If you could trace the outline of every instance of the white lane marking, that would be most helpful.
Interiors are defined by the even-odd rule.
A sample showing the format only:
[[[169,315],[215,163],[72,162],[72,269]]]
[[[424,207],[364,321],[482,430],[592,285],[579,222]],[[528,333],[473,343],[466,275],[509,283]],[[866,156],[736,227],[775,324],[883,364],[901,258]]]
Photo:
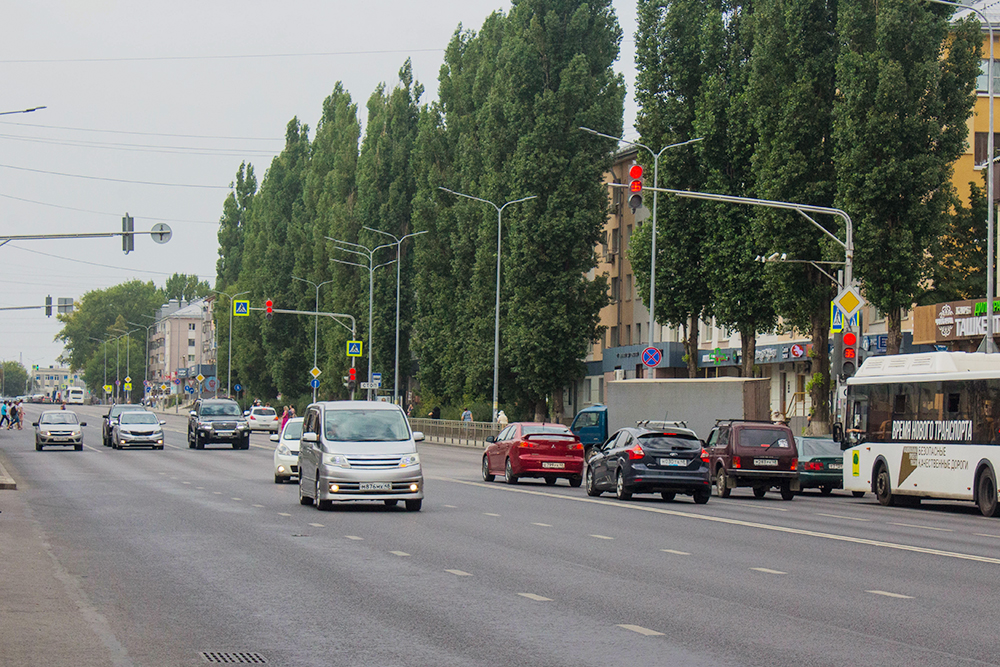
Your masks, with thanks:
[[[451,505],[445,504],[447,505],[443,505],[443,507],[450,508],[457,508],[457,506]]]
[[[176,477],[170,477],[171,480],[177,480],[180,478]]]
[[[181,483],[185,485],[190,485],[193,483],[186,481],[185,481]]]
[[[292,515],[288,513],[285,513],[279,512],[278,515],[288,517]]]
[[[312,526],[313,527],[325,527],[324,524],[316,523],[309,523],[308,525]]]
[[[628,624],[618,624],[617,627],[632,631],[647,636],[662,636],[663,633],[640,626]]]
[[[213,492],[214,495],[222,495],[222,492]]]
[[[359,541],[365,539],[363,538],[358,536],[350,535],[346,535],[344,536],[346,539]]]
[[[700,514],[639,504],[624,504],[596,498],[558,494],[524,488],[513,488],[508,485],[489,484],[431,475],[428,479],[490,489],[496,492],[517,493],[554,498],[566,501],[603,505],[620,509],[655,513],[702,521],[731,525],[842,542],[944,557],[1000,565],[1000,558],[996,558],[921,547],[900,543],[861,538],[818,531],[734,519],[706,514]]]
[[[259,508],[264,508],[265,506],[257,504],[254,504],[251,506]]]
[[[498,517],[502,516],[500,514],[492,513],[484,513],[485,516]]]
[[[203,490],[204,490],[204,487],[202,486],[197,486],[196,489]]]
[[[534,601],[542,602],[547,601],[552,601],[552,599],[535,594],[531,593],[518,593],[518,595]]]
[[[679,551],[680,550],[666,549],[661,549],[662,552],[664,552],[676,555],[685,555],[683,556],[691,555],[689,552]]]
[[[901,599],[913,599],[913,597],[911,596],[901,594],[878,590],[867,590],[866,592],[887,597]]]
[[[1000,535],[975,533],[977,534],[974,535],[979,536],[995,538],[1000,538]]]
[[[870,522],[873,520],[863,518],[853,517],[842,515],[831,514],[821,513],[814,513],[819,516],[843,519],[862,522]]]
[[[614,538],[612,537],[594,534],[593,534],[589,536],[598,539],[609,540],[613,540]]]
[[[888,522],[892,525],[900,526],[905,527],[910,527],[929,530],[935,531],[946,532],[955,532],[951,529],[940,528],[920,525],[892,522]]]
[[[164,472],[160,472],[157,474],[162,475],[166,475],[169,473]]]
[[[461,570],[453,569],[446,569],[445,571],[449,573],[453,574],[457,576],[473,576],[469,573],[465,572]]]
[[[753,567],[749,569],[756,571],[764,573],[779,575],[784,575],[788,572],[779,571],[767,568],[757,567]]]
[[[187,448],[172,445],[170,444],[166,444],[167,448],[168,447],[173,449],[182,450]]]
[[[84,444],[83,446],[87,449],[91,451],[104,453],[102,449],[100,449]]]
[[[410,554],[405,552],[399,551],[390,551],[391,554],[401,557],[406,557],[410,556]]]
[[[237,501],[241,501],[243,499],[236,497],[231,497],[231,500]]]
[[[541,523],[539,523],[535,522],[537,523],[532,523],[532,525],[543,527],[553,527],[549,524]]]

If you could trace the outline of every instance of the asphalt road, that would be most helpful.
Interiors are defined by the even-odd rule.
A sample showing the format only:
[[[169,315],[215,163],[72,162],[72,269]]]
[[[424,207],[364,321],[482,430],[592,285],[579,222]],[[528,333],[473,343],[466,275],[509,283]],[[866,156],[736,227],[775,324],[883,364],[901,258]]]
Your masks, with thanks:
[[[669,504],[652,495],[628,501],[587,497],[583,489],[529,480],[515,486],[481,481],[479,451],[422,444],[427,497],[419,514],[375,504],[348,504],[328,512],[298,505],[296,485],[274,485],[268,435],[254,434],[250,451],[187,449],[182,418],[168,416],[166,450],[113,451],[100,445],[100,407],[86,407],[85,450],[33,450],[32,431],[0,431],[0,451],[20,490],[0,492],[0,540],[4,534],[5,503],[22,503],[41,534],[98,652],[69,658],[43,641],[33,647],[35,665],[202,666],[226,652],[273,665],[680,665],[963,665],[1000,663],[1000,584],[1000,521],[982,518],[971,504],[925,502],[922,508],[883,508],[869,496],[803,494],[786,503],[775,493],[756,501],[747,488],[699,507],[684,496]],[[0,665],[8,641],[0,618]]]

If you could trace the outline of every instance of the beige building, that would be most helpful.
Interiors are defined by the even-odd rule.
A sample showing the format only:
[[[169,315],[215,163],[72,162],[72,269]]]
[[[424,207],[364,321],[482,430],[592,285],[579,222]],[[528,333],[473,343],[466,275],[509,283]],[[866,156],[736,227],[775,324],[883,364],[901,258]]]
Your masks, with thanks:
[[[190,302],[172,300],[158,310],[156,326],[150,328],[149,353],[149,377],[155,389],[165,384],[169,386],[168,393],[177,393],[180,387],[198,384],[194,379],[200,374],[207,378],[215,377],[216,351],[213,312],[214,296]]]

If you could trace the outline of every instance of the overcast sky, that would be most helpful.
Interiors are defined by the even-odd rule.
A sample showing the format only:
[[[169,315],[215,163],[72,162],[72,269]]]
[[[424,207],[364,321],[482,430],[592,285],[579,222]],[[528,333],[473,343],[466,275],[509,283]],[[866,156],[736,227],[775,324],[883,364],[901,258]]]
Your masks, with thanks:
[[[324,99],[341,80],[364,115],[366,101],[380,81],[394,86],[401,63],[411,56],[416,77],[427,89],[421,103],[435,99],[442,54],[458,24],[477,31],[491,11],[509,9],[509,3],[495,0],[238,1],[223,0],[152,3],[121,0],[32,0],[6,3],[0,28],[0,112],[47,106],[44,110],[0,117],[0,235],[117,232],[126,211],[134,217],[137,231],[165,221],[174,231],[171,242],[156,246],[148,236],[135,237],[135,252],[124,256],[119,239],[13,241],[0,248],[0,307],[42,305],[46,296],[75,298],[132,279],[151,280],[160,287],[173,272],[195,274],[214,285],[218,218],[240,161],[253,162],[259,180],[283,144],[284,126],[295,115],[314,131]],[[55,364],[63,346],[53,340],[62,325],[41,310],[0,311],[0,360],[19,360],[26,366]],[[633,137],[635,0],[614,0],[624,36],[618,68],[627,81],[626,130]]]

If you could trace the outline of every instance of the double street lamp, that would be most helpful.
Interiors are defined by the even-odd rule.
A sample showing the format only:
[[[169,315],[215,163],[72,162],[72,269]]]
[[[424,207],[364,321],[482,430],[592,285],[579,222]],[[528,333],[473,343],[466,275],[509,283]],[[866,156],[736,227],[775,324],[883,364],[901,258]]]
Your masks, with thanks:
[[[498,414],[498,383],[500,295],[501,245],[502,212],[508,205],[524,202],[538,197],[534,195],[515,200],[509,201],[500,206],[491,201],[455,191],[439,186],[440,189],[453,195],[492,205],[498,214],[497,223],[497,250],[496,283],[495,320],[493,389],[492,404],[492,421],[496,422]]]
[[[292,275],[291,279],[310,284],[315,287],[316,294],[315,298],[314,335],[314,361],[313,368],[317,368],[318,350],[318,331],[319,297],[319,290],[324,285],[334,282],[334,280],[329,280],[318,284],[312,281],[301,278]],[[316,403],[316,387],[314,382],[312,397],[312,402]]]

